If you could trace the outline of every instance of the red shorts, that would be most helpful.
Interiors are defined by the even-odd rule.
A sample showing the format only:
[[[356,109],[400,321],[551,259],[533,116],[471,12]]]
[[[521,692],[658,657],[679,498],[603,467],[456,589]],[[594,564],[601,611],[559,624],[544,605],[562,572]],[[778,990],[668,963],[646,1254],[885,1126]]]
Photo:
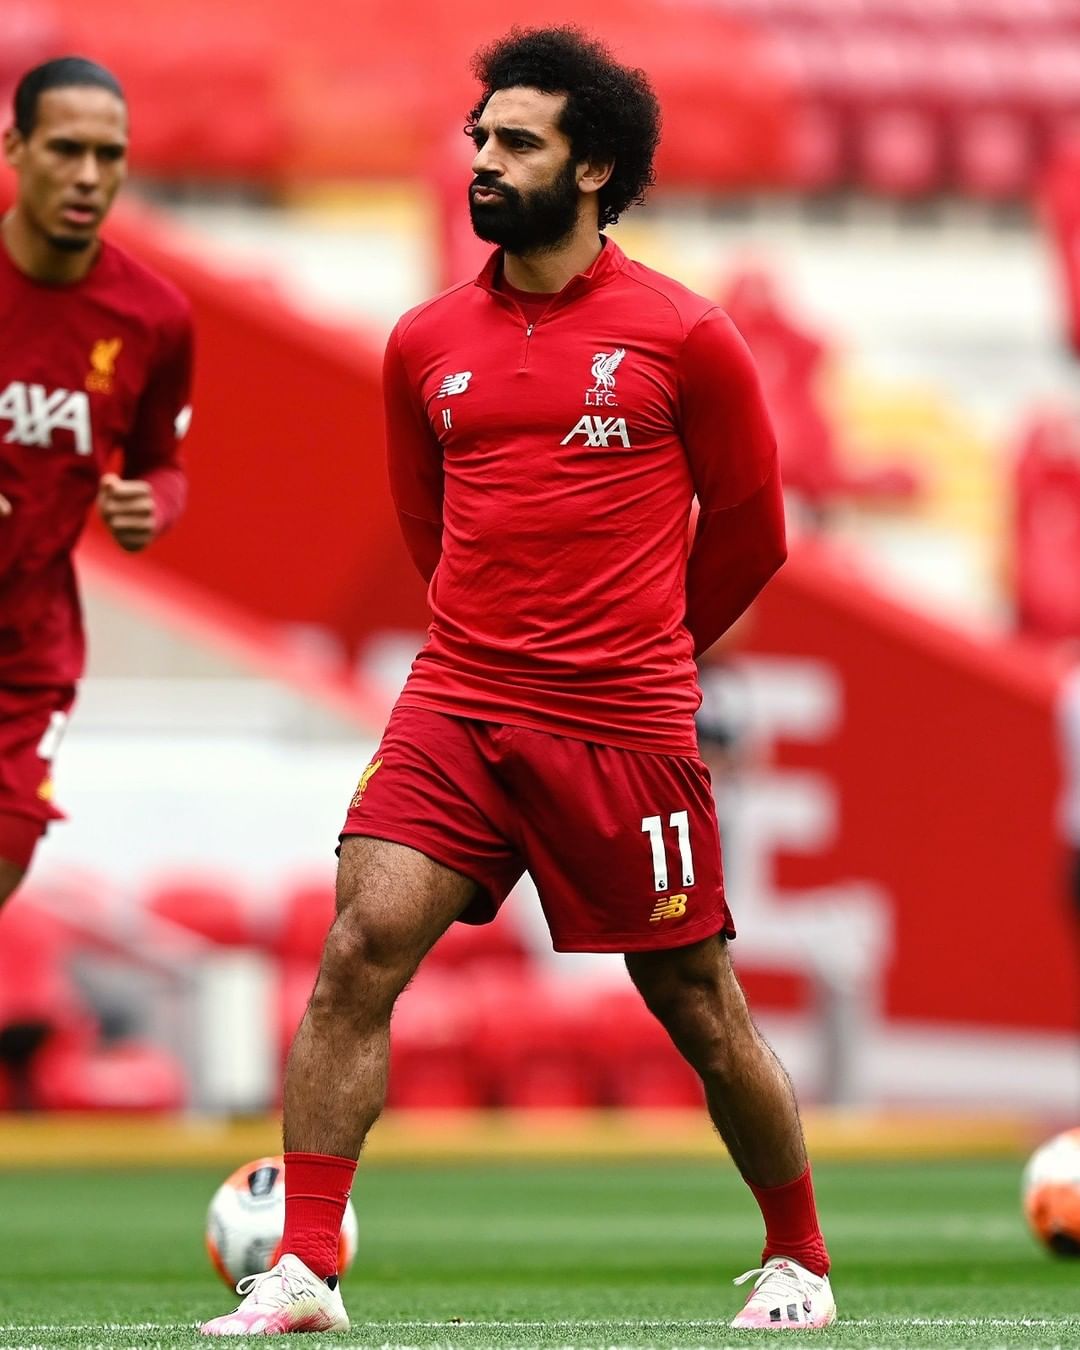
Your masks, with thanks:
[[[0,685],[0,857],[23,869],[28,866],[37,843],[51,821],[64,819],[64,813],[54,805],[51,767],[75,694],[74,687],[24,689]]]
[[[341,834],[375,837],[409,846],[476,882],[483,892],[461,916],[467,923],[489,922],[526,869],[535,882],[556,951],[625,952],[683,946],[718,933],[735,936],[723,889],[718,826],[708,771],[698,757],[656,755],[616,748],[511,725],[484,722],[408,707],[395,708],[379,747],[362,776]]]

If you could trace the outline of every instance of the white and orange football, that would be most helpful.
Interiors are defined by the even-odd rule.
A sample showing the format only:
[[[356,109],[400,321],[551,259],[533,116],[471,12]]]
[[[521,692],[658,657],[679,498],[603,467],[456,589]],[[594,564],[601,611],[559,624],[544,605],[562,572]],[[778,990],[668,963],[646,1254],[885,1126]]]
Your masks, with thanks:
[[[284,1158],[280,1155],[257,1158],[234,1171],[215,1192],[208,1209],[205,1238],[207,1250],[215,1270],[231,1288],[243,1278],[269,1269],[274,1263],[276,1250],[283,1236],[285,1208]],[[358,1226],[355,1212],[350,1200],[346,1206],[339,1241],[339,1273],[343,1274],[351,1264],[357,1250]]]
[[[1053,1137],[1036,1149],[1025,1167],[1022,1183],[1022,1195],[1025,1214],[1034,1236],[1055,1254],[1066,1256],[1080,1256],[1080,1128],[1072,1128]]]

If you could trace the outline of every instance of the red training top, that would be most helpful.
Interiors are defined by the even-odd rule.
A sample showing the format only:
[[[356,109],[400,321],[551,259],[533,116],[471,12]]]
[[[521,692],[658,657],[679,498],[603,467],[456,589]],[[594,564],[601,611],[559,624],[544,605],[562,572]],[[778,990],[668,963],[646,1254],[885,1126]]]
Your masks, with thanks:
[[[679,754],[695,753],[694,713],[700,701],[694,661],[737,618],[785,558],[783,507],[775,443],[752,359],[733,325],[716,305],[632,260],[607,238],[593,266],[569,282],[533,323],[500,287],[501,255],[497,250],[476,282],[459,285],[402,316],[387,345],[384,379],[391,486],[408,548],[429,586],[433,623],[400,699],[401,704],[547,731],[635,750]],[[701,509],[692,551],[687,526],[695,493]]]
[[[12,514],[0,517],[0,686],[69,685],[82,673],[85,646],[80,606],[71,556],[114,450],[122,452],[122,475],[151,483],[160,531],[171,525],[183,510],[186,486],[177,447],[190,419],[192,332],[188,302],[176,289],[114,246],[104,242],[86,278],[69,285],[46,285],[23,274],[0,244],[0,493],[12,504]]]

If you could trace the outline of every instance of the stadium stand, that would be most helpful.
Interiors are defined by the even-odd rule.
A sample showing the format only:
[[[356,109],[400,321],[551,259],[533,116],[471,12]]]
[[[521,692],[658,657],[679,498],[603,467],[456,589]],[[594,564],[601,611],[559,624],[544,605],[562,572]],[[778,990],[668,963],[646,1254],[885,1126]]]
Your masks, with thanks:
[[[1026,191],[1058,141],[1080,120],[1080,21],[1069,3],[954,3],[728,0],[705,6],[685,2],[661,9],[639,0],[609,2],[580,8],[579,22],[597,25],[634,60],[647,60],[663,100],[668,131],[660,158],[661,180],[669,187],[718,190],[756,186],[816,191],[850,187],[901,198],[952,190],[991,200],[1016,199]],[[334,0],[303,16],[287,4],[236,3],[223,10],[208,0],[191,0],[181,22],[171,7],[121,0],[91,14],[75,0],[52,0],[53,39],[76,48],[92,45],[101,58],[123,70],[140,131],[137,166],[146,175],[182,181],[241,181],[274,189],[327,179],[390,178],[434,164],[428,131],[467,105],[466,57],[505,19],[494,0],[444,14],[416,0],[379,5],[359,24],[346,0]],[[48,27],[17,0],[6,0],[10,14],[21,15],[22,53],[41,44]],[[542,23],[547,7],[541,3],[529,17]]]

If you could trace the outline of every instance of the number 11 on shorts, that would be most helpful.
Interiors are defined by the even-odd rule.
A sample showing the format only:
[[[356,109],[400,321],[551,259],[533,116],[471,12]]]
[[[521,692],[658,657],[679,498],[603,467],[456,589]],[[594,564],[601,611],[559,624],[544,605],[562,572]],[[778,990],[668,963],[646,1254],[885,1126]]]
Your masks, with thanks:
[[[662,892],[669,890],[667,858],[661,815],[651,815],[642,818],[641,830],[649,835],[652,857],[655,891]],[[683,886],[692,886],[695,880],[690,837],[688,812],[684,810],[670,814],[668,826],[677,832]]]

